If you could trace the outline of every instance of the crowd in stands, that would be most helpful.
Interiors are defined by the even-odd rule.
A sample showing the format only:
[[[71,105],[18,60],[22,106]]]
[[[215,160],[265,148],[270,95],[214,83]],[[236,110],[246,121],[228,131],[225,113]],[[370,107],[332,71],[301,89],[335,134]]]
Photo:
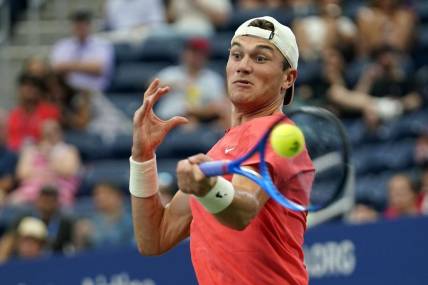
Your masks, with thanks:
[[[102,30],[93,30],[91,11],[79,10],[71,15],[71,35],[54,44],[49,58],[30,57],[24,64],[17,80],[16,106],[10,110],[0,110],[0,261],[52,254],[71,254],[82,250],[133,243],[133,231],[127,195],[128,164],[131,142],[132,115],[141,102],[144,90],[150,80],[157,77],[172,89],[158,104],[155,110],[161,119],[184,114],[191,122],[173,131],[157,152],[163,203],[167,204],[176,189],[174,178],[175,163],[179,158],[208,150],[228,125],[230,108],[226,94],[224,72],[231,37],[235,27],[245,19],[256,16],[271,15],[294,28],[300,49],[299,71],[294,105],[315,105],[327,108],[341,117],[349,132],[354,151],[352,159],[356,170],[356,205],[344,221],[356,223],[428,214],[428,55],[428,7],[422,1],[380,0],[367,1],[313,0],[150,0],[105,0]]]

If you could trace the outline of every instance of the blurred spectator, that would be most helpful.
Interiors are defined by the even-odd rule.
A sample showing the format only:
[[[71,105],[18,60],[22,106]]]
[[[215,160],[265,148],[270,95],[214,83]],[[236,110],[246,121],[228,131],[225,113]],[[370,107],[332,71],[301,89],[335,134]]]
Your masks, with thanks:
[[[17,155],[13,152],[6,146],[7,134],[7,115],[4,111],[0,109],[0,208],[3,203],[7,194],[13,189],[15,182],[15,171],[17,160]]]
[[[297,18],[298,17],[303,17],[307,16],[311,14],[316,10],[314,2],[314,0],[285,0],[287,8],[291,10],[293,15]]]
[[[73,220],[68,216],[62,212],[59,200],[59,192],[57,188],[49,186],[44,186],[39,192],[32,215],[41,219],[46,224],[48,232],[48,242],[49,248],[56,252],[66,252],[72,244]]]
[[[167,6],[167,17],[177,32],[187,34],[195,34],[208,36],[213,34],[216,26],[220,26],[226,22],[232,10],[232,6],[230,0],[218,0],[214,1],[208,0],[169,0]]]
[[[162,118],[170,118],[176,115],[182,115],[186,116],[194,122],[199,122],[214,119],[224,118],[228,109],[226,101],[226,95],[224,79],[218,74],[206,67],[210,48],[208,40],[201,38],[191,38],[187,42],[181,57],[182,63],[178,66],[172,66],[161,70],[157,76],[162,84],[170,86],[171,88],[170,92],[161,99],[156,107],[156,113]]]
[[[424,166],[426,167],[424,168],[420,179],[420,202],[419,204],[420,212],[425,215],[428,215],[428,166]]]
[[[104,23],[106,31],[97,34],[99,36],[106,39],[111,42],[116,43],[122,42],[129,43],[141,44],[147,36],[153,34],[157,35],[161,29],[163,31],[168,31],[168,29],[163,29],[166,25],[166,14],[164,5],[164,1],[154,0],[108,0],[105,2],[104,13]]]
[[[253,10],[267,8],[272,8],[270,9],[277,8],[282,8],[282,7],[285,3],[285,1],[281,0],[240,0],[236,1],[236,8],[239,10]]]
[[[349,214],[347,218],[347,222],[354,224],[361,224],[365,223],[374,222],[378,220],[379,216],[379,212],[378,208],[380,208],[371,201],[367,200],[359,200],[355,205]]]
[[[408,51],[412,44],[416,22],[416,18],[414,13],[409,8],[405,6],[407,1],[399,0],[373,0],[371,6],[361,8],[357,16],[357,22],[359,33],[358,49],[361,56],[368,56],[375,50],[383,46],[387,45],[391,46],[400,51]]]
[[[13,236],[16,231],[19,224],[24,218],[29,216],[41,219],[47,228],[46,247],[50,250],[59,253],[64,253],[71,249],[72,243],[73,220],[60,209],[60,205],[58,197],[58,189],[50,186],[42,187],[34,204],[29,207],[24,207],[18,210],[18,216],[16,220],[0,242],[3,243],[12,235]]]
[[[146,28],[155,27],[165,22],[165,14],[163,2],[158,0],[107,0],[105,3],[105,20],[107,28],[114,31],[129,31],[138,28]]]
[[[415,155],[415,162],[419,165],[423,165],[428,166],[428,130],[424,132],[418,137],[416,143],[414,157]]]
[[[17,107],[16,107],[10,112],[8,120],[8,146],[13,150],[19,150],[24,143],[31,142],[37,142],[40,138],[42,124],[47,120],[58,120],[60,115],[57,106],[54,105],[42,100],[42,95],[46,90],[42,81],[38,78],[23,72],[18,79],[18,88],[19,102]]]
[[[87,219],[82,219],[77,222],[75,229],[75,236],[74,241],[77,250],[89,248],[95,248],[109,246],[117,246],[129,244],[133,243],[133,231],[131,215],[125,207],[124,202],[123,195],[120,189],[114,185],[106,183],[101,183],[96,185],[93,191],[93,200],[95,207],[94,213]]]
[[[406,216],[414,216],[419,214],[417,203],[417,194],[414,188],[414,186],[411,180],[407,175],[401,174],[397,174],[390,179],[388,183],[388,196],[387,207],[384,213],[385,218],[389,219],[393,219]]]
[[[61,125],[67,130],[86,131],[90,133],[99,135],[105,143],[113,143],[117,137],[124,135],[130,135],[132,123],[128,117],[120,110],[102,93],[95,93],[85,90],[76,89],[70,86],[65,80],[63,76],[57,74],[50,77],[48,85],[50,92],[52,101],[61,109]]]
[[[23,72],[25,72],[40,79],[45,80],[49,77],[51,71],[50,68],[48,61],[42,58],[33,56],[29,58],[24,61],[23,70]]]
[[[23,259],[33,259],[41,257],[46,254],[47,229],[44,223],[39,219],[32,217],[25,217],[20,221],[15,234],[6,235],[1,241],[0,246],[0,262],[4,262],[12,258]]]
[[[74,196],[77,190],[78,184],[78,172],[81,165],[78,150],[73,146],[63,142],[62,131],[57,121],[48,121],[43,124],[42,139],[37,145],[29,145],[23,149],[18,161],[17,174],[20,185],[10,196],[11,203],[18,203],[33,202],[37,197],[41,188],[46,185],[51,185],[59,189],[59,198],[61,205],[70,206],[74,203]]]
[[[43,99],[59,107],[60,113],[60,123],[64,129],[70,129],[83,130],[88,126],[91,114],[91,95],[90,91],[78,90],[70,86],[66,81],[65,76],[53,73],[48,61],[38,57],[30,57],[29,59],[25,60],[23,68],[25,72],[41,80],[46,88],[46,90],[43,95]]]
[[[89,91],[75,89],[68,85],[64,77],[59,75],[52,75],[49,79],[48,86],[51,96],[51,100],[59,107],[61,115],[61,120],[60,118],[61,126],[66,130],[83,130],[87,128],[91,120],[92,113],[91,94]]]
[[[130,136],[132,131],[132,122],[123,111],[116,107],[107,97],[100,93],[95,94],[91,94],[90,101],[90,119],[86,129],[90,133],[99,135],[105,144],[111,144],[125,136]],[[83,105],[82,108],[86,108]],[[84,110],[82,111],[86,112],[88,111]]]
[[[40,257],[44,254],[47,236],[47,232],[46,227],[42,221],[38,219],[30,217],[27,217],[22,220],[19,225],[17,230],[18,238],[16,252],[18,258],[25,259],[32,259]]]
[[[61,77],[56,79],[56,88],[64,88],[61,92],[65,92],[69,94],[60,94],[62,107],[67,106],[68,110],[72,112],[72,120],[66,123],[79,128],[85,127],[89,132],[99,134],[108,143],[112,143],[118,135],[129,135],[131,131],[131,121],[121,112],[100,92],[108,85],[113,62],[113,49],[110,43],[94,36],[90,36],[91,19],[91,15],[88,11],[82,10],[74,12],[71,18],[73,23],[73,37],[62,40],[56,44],[53,50],[51,60],[54,69]],[[64,76],[68,85],[75,90],[67,90],[63,83],[59,80]],[[77,101],[71,102],[70,99],[74,97]],[[84,93],[90,90],[90,94]],[[75,92],[73,95],[69,92]]]
[[[380,122],[398,118],[404,111],[412,111],[416,110],[422,106],[422,97],[418,92],[412,77],[408,75],[402,63],[401,53],[388,47],[384,47],[376,53],[375,62],[364,70],[357,84],[353,90],[348,89],[342,74],[345,66],[342,57],[340,65],[340,68],[330,68],[331,64],[327,66],[324,74],[330,84],[330,87],[327,94],[332,103],[343,110],[347,110],[362,113],[369,127],[376,127]],[[327,65],[331,57],[340,57],[339,53],[326,54]]]
[[[53,48],[51,56],[51,61],[54,71],[60,74],[64,74],[68,84],[73,87],[79,89],[95,91],[101,91],[108,85],[113,62],[113,50],[111,45],[107,42],[101,39],[91,36],[91,13],[85,10],[80,10],[73,13],[71,17],[72,23],[73,36],[59,41]]]
[[[336,48],[347,54],[352,54],[357,32],[356,26],[353,24],[352,20],[347,17],[342,15],[341,0],[316,0],[316,5],[319,15],[308,16],[302,18],[298,18],[294,21],[293,26],[299,46],[299,54],[302,59],[308,61],[319,59],[325,49]]]

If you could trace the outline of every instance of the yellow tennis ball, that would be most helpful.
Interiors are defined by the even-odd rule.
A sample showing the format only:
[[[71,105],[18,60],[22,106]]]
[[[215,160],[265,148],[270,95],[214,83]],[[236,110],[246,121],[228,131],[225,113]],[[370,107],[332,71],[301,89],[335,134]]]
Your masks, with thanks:
[[[305,143],[303,134],[301,130],[297,126],[289,124],[280,124],[275,126],[271,133],[270,140],[273,150],[278,154],[282,156],[290,158],[299,154],[304,148]]]

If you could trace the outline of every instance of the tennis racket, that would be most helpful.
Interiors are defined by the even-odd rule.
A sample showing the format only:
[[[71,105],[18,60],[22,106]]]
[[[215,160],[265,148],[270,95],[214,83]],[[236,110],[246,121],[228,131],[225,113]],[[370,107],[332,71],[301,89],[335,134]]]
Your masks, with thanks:
[[[315,167],[315,178],[312,185],[303,185],[303,189],[309,197],[307,205],[296,202],[296,200],[281,193],[273,183],[266,160],[266,151],[270,146],[270,134],[275,126],[284,122],[287,117],[283,115],[270,125],[254,147],[248,153],[237,159],[230,161],[215,161],[203,163],[199,166],[206,176],[218,176],[228,174],[236,174],[244,176],[255,182],[274,200],[284,207],[296,211],[318,211],[326,208],[340,198],[345,190],[345,186],[350,174],[349,163],[350,147],[345,129],[337,117],[327,110],[316,107],[301,107],[287,112],[288,117],[292,119],[304,134],[306,147]],[[259,156],[259,175],[243,166],[246,160],[258,154]],[[293,163],[294,158],[288,158],[277,155],[277,159],[282,163]]]

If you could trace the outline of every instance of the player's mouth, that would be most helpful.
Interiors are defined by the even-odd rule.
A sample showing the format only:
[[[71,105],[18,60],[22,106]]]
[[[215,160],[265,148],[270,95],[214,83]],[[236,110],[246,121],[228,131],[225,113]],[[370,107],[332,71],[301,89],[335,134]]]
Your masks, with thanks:
[[[236,80],[232,83],[235,85],[242,87],[248,87],[252,85],[253,85],[253,83],[247,80],[239,79],[241,80]]]

